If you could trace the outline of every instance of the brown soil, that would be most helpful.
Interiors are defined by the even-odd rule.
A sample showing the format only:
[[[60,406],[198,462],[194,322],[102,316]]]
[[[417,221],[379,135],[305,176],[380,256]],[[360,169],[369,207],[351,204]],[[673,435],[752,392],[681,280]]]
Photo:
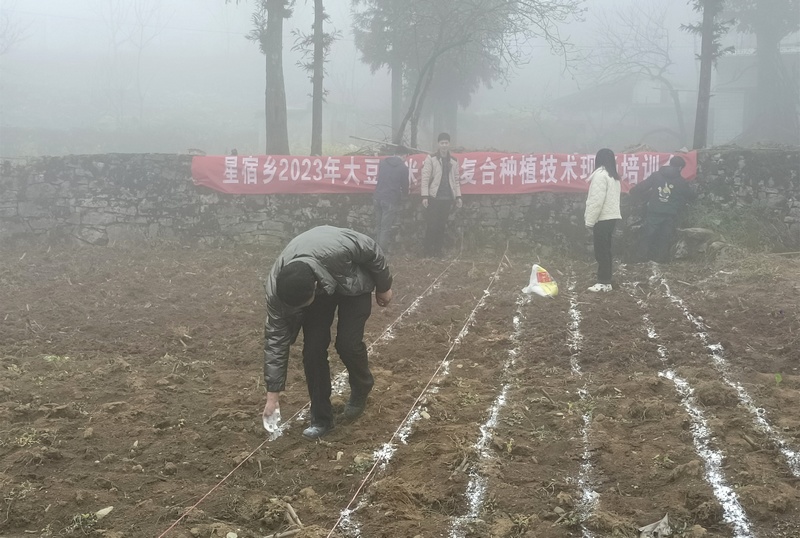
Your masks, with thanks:
[[[587,293],[594,265],[558,256],[544,263],[562,288],[558,298],[520,297],[532,262],[527,256],[482,253],[444,261],[394,258],[395,300],[386,310],[375,307],[366,329],[376,383],[366,414],[353,423],[342,423],[319,443],[302,439],[303,420],[290,420],[282,436],[268,442],[259,420],[264,400],[261,360],[263,305],[261,279],[276,252],[247,248],[137,247],[69,250],[5,250],[0,267],[0,535],[142,537],[227,536],[260,537],[299,528],[287,518],[287,502],[304,526],[294,537],[505,537],[638,536],[637,528],[669,515],[674,537],[800,536],[800,462],[790,460],[800,449],[800,262],[773,256],[750,256],[723,264],[676,264],[662,269],[665,287],[647,264],[619,269],[613,293]],[[686,382],[711,435],[703,446],[721,455],[718,478],[735,499],[733,510],[715,494],[687,401],[666,372]],[[282,413],[286,420],[304,409],[307,399],[298,345],[293,347]],[[114,510],[99,522],[92,514],[109,505]],[[348,396],[346,391],[333,397],[339,412]],[[593,503],[581,499],[590,490],[598,495]],[[342,366],[332,349],[334,372]],[[173,526],[202,497],[201,503]]]

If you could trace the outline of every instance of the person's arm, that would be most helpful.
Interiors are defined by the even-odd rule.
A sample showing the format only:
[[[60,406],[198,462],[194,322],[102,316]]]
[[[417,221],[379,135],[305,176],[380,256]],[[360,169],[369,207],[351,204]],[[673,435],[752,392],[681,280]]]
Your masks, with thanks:
[[[453,188],[453,192],[456,202],[456,207],[461,208],[462,206],[462,200],[460,180],[460,175],[458,171],[458,163],[457,159],[453,156],[451,163],[451,168],[450,173],[454,180],[451,184]]]
[[[401,175],[400,184],[403,195],[406,196],[409,194],[410,182],[410,171],[407,165],[403,164],[401,171]]]
[[[392,298],[392,292],[391,288],[393,279],[385,257],[378,245],[372,238],[363,234],[358,234],[353,244],[352,248],[348,248],[353,263],[361,267],[371,275],[376,286],[375,291],[375,297],[378,305],[384,307],[390,303]]]
[[[393,279],[385,257],[378,245],[372,238],[363,234],[359,234],[351,250],[352,262],[361,267],[371,275],[376,285],[376,292],[381,293],[391,289]]]
[[[587,196],[585,213],[584,218],[586,227],[593,227],[598,219],[604,203],[607,189],[606,181],[607,175],[596,170],[590,177],[589,191]]]
[[[279,406],[280,393],[285,389],[289,350],[293,336],[293,332],[290,322],[285,316],[281,308],[277,303],[278,299],[268,291],[267,296],[267,318],[265,322],[264,361],[264,378],[267,391],[267,402],[263,414],[266,418],[271,416]]]
[[[656,183],[658,179],[658,172],[654,172],[649,176],[642,182],[636,185],[630,189],[629,194],[634,195],[643,195],[652,189]]]
[[[421,192],[423,205],[427,207],[429,195],[429,189],[432,173],[432,158],[429,154],[425,159],[423,165],[421,175]]]
[[[289,350],[292,338],[292,333],[289,322],[269,303],[273,302],[268,299],[267,318],[265,325],[265,339],[264,350],[265,354],[264,371],[264,378],[268,392],[282,392],[285,387]]]

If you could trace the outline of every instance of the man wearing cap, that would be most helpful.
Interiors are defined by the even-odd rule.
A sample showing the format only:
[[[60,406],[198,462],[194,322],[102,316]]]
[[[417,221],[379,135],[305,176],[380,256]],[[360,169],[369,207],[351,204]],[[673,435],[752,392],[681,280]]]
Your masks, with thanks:
[[[682,177],[681,172],[685,165],[685,160],[679,156],[675,156],[670,159],[669,165],[663,167],[649,176],[646,180],[631,189],[630,195],[646,197],[646,204],[645,220],[639,248],[639,255],[641,259],[664,263],[669,261],[672,239],[677,226],[678,215],[685,205],[696,198],[696,194],[689,183]]]
[[[438,152],[427,156],[424,162],[421,175],[421,191],[423,208],[426,208],[426,230],[424,246],[424,256],[429,257],[442,257],[443,253],[445,229],[449,215],[454,203],[457,208],[462,208],[462,202],[457,160],[450,154],[450,134],[443,132],[438,135]]]
[[[349,374],[350,398],[344,409],[345,418],[354,419],[362,414],[374,381],[368,365],[367,349],[363,341],[365,324],[371,313],[371,294],[374,289],[376,303],[383,308],[392,300],[392,276],[383,253],[372,238],[352,230],[328,226],[319,226],[296,236],[277,258],[265,282],[267,313],[265,325],[265,351],[264,374],[268,400],[262,414],[267,424],[279,409],[280,392],[285,389],[289,349],[303,328],[303,364],[311,405],[310,411],[311,425],[302,432],[307,439],[317,439],[334,429],[334,419],[330,398],[332,390],[328,354],[334,315],[338,313],[335,347]]]

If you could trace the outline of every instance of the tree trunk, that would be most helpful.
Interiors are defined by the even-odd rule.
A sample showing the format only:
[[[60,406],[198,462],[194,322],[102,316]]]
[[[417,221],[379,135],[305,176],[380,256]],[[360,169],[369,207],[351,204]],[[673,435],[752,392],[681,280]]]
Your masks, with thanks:
[[[746,137],[749,142],[768,141],[796,145],[800,137],[800,129],[797,112],[797,89],[791,80],[781,56],[779,36],[765,28],[758,28],[756,33],[757,87],[755,108],[756,114],[748,128]]]
[[[433,64],[425,79],[421,92],[419,92],[415,109],[411,117],[411,128],[410,147],[418,147],[418,125],[421,113],[423,109],[424,102],[431,84],[434,75]]]
[[[391,104],[392,110],[391,123],[392,133],[398,132],[402,119],[403,95],[404,91],[403,82],[403,68],[402,57],[400,57],[399,52],[395,51],[393,54],[391,66]]]
[[[717,4],[716,0],[704,0],[703,5],[703,12],[701,32],[700,74],[693,143],[692,149],[700,149],[706,147],[707,143],[709,118],[711,78],[714,59],[713,52],[713,44],[715,39],[714,30],[714,23],[718,9],[716,5],[712,6],[711,4]]]
[[[392,142],[395,144],[401,144],[403,139],[406,127],[417,111],[420,94],[422,92],[427,73],[432,68],[435,63],[437,56],[433,56],[427,61],[420,72],[416,83],[414,92],[411,97],[408,108],[397,129],[394,133]],[[411,147],[417,147],[411,142]]]
[[[411,97],[407,111],[398,128],[394,133],[392,142],[395,144],[401,144],[406,126],[414,115],[419,115],[419,110],[424,100],[424,93],[431,82],[428,75],[433,76],[434,67],[436,62],[439,57],[448,51],[464,44],[468,40],[462,40],[451,44],[443,48],[439,49],[431,55],[423,66],[419,73],[414,92]],[[411,146],[416,147],[412,141]]]
[[[289,155],[288,126],[284,77],[282,63],[282,43],[284,11],[284,0],[267,0],[267,25],[265,34],[266,82],[265,97],[266,137],[265,149],[267,154],[276,155]]]
[[[312,99],[312,122],[311,145],[311,155],[321,155],[322,151],[322,117],[324,62],[325,57],[323,28],[324,12],[323,0],[314,0],[313,50]]]

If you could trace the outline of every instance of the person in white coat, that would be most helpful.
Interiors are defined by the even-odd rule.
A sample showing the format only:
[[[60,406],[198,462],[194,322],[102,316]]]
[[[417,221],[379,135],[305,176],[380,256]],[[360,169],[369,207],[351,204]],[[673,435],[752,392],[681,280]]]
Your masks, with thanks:
[[[604,148],[597,152],[595,160],[595,168],[589,179],[590,184],[587,198],[584,218],[586,226],[592,230],[593,235],[594,255],[598,264],[597,277],[597,283],[587,289],[593,292],[607,292],[612,290],[612,260],[612,236],[617,222],[621,220],[620,205],[621,188],[620,179],[616,166],[615,156],[612,150]]]
[[[424,245],[424,257],[434,257],[439,258],[443,256],[446,225],[454,203],[456,208],[462,208],[462,202],[457,159],[450,154],[450,134],[442,132],[438,137],[438,152],[427,156],[423,164],[421,176],[421,187],[422,203],[425,210],[427,224]]]

